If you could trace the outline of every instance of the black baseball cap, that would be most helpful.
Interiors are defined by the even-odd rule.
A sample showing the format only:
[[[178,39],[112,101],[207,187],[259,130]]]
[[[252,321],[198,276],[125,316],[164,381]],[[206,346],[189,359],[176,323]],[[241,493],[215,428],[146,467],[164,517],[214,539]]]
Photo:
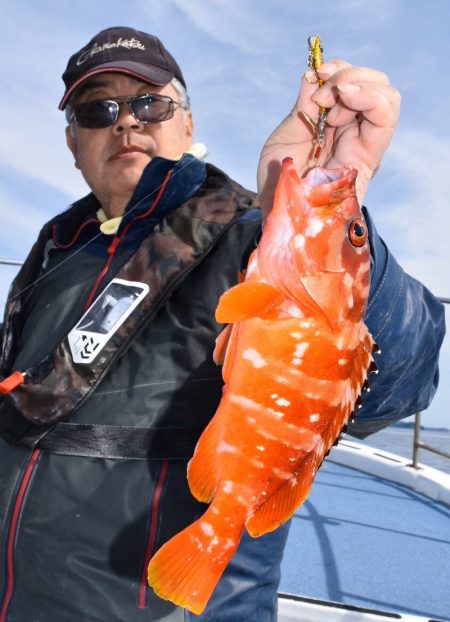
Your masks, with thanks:
[[[59,109],[63,110],[73,92],[84,80],[93,75],[107,71],[124,73],[158,86],[166,85],[175,77],[186,87],[185,81],[180,68],[176,61],[156,36],[127,27],[111,27],[100,32],[70,58],[66,69],[62,77],[66,87],[64,95],[59,105]]]

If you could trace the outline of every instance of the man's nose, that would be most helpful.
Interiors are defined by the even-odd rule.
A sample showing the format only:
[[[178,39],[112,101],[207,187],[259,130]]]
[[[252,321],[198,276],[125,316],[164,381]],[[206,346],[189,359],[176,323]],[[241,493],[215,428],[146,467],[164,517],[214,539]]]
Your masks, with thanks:
[[[119,111],[117,120],[113,127],[113,131],[120,133],[124,131],[132,129],[135,131],[144,131],[144,124],[138,121],[133,115],[131,110],[131,106],[127,103],[119,104]]]

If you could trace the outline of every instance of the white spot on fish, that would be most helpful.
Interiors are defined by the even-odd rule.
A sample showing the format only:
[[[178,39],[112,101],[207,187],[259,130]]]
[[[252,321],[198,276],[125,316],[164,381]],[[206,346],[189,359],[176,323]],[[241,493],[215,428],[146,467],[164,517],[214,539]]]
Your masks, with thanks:
[[[288,471],[286,471],[274,466],[272,469],[274,475],[280,479],[284,479],[282,480],[288,479],[291,477],[291,473]]]
[[[313,321],[311,320],[302,320],[299,324],[301,328],[309,328],[313,325]]]
[[[289,384],[289,379],[283,376],[275,376],[275,381],[281,384]]]
[[[320,400],[321,399],[321,395],[320,394],[316,394],[311,392],[306,392],[305,395],[308,399]]]
[[[342,366],[346,364],[347,363],[347,359],[343,358],[339,358],[341,359],[338,359],[338,364]]]
[[[208,553],[211,553],[216,545],[219,543],[219,540],[217,536],[215,536],[211,539],[210,543],[206,549]]]
[[[288,304],[285,309],[286,313],[290,315],[291,317],[298,318],[302,317],[304,315],[301,309],[296,302],[291,304]]]
[[[264,406],[253,400],[244,396],[236,395],[229,392],[228,396],[229,402],[236,404],[245,408],[255,410],[262,414],[270,414],[278,418],[284,417],[284,413],[275,410]],[[247,415],[246,419],[250,422],[250,419]],[[251,422],[257,423],[254,418]]]
[[[219,515],[220,513],[219,509],[217,507],[213,506],[211,508],[212,513],[216,514],[214,515]]]
[[[303,248],[305,244],[305,237],[301,234],[299,234],[294,237],[294,246],[296,249]]]
[[[292,364],[297,366],[302,364],[302,359],[298,358],[293,358],[292,360]]]
[[[282,419],[285,415],[285,413],[278,411],[277,411],[273,409],[267,409],[267,411],[273,415],[278,419]]]
[[[244,359],[250,361],[255,368],[260,368],[267,365],[267,363],[255,349],[250,348],[243,351],[242,355]]]
[[[247,422],[251,424],[251,425],[256,424],[256,419],[254,417],[248,416],[247,415],[246,420]]]
[[[347,305],[349,309],[352,309],[354,304],[353,296],[351,295],[350,295],[347,300]]]
[[[217,453],[234,453],[232,454],[238,453],[238,451],[236,447],[230,444],[223,440],[221,440],[217,447]]]
[[[287,407],[291,405],[291,403],[290,401],[280,397],[280,398],[276,400],[277,405]]]
[[[353,284],[354,279],[352,277],[349,273],[346,273],[343,280],[343,283],[346,288],[351,288]]]
[[[226,550],[234,547],[235,546],[235,542],[233,539],[229,538],[227,538],[223,546],[224,549]]]
[[[251,465],[256,468],[260,469],[265,467],[264,461],[263,463],[262,461],[255,459],[251,459],[250,462]]]
[[[200,524],[200,526],[205,535],[209,536],[213,536],[214,534],[214,530],[211,524],[203,521]]]
[[[307,227],[305,231],[306,236],[313,237],[314,237],[322,230],[324,225],[322,220],[319,218],[314,218],[314,217],[309,219]]]
[[[344,346],[345,342],[344,336],[342,335],[340,335],[337,340],[336,343],[336,345],[337,349],[342,350]]]
[[[226,480],[223,485],[223,492],[226,494],[230,494],[232,491],[234,487],[234,485],[232,481],[230,480]]]
[[[305,342],[303,343],[297,344],[294,355],[295,357],[302,358],[305,352],[309,347],[309,343]]]
[[[262,452],[263,451],[265,451],[266,447],[263,445],[259,445],[255,448],[258,450]]]
[[[290,333],[290,337],[291,336],[295,339],[301,339],[303,338],[303,334],[299,332],[292,332],[294,333]]]
[[[274,399],[278,398],[278,394],[275,393],[270,396],[273,400]]]
[[[320,419],[320,415],[317,413],[313,413],[309,418],[310,422],[316,422]]]

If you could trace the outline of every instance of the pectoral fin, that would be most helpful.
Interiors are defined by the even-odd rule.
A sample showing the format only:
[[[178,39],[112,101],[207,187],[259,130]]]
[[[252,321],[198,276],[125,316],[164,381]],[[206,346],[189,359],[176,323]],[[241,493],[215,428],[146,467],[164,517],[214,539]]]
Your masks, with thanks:
[[[221,296],[216,312],[216,320],[221,323],[235,323],[239,321],[256,317],[272,319],[277,317],[277,307],[284,301],[284,296],[278,289],[267,283],[259,281],[247,281],[233,287],[227,291]]]

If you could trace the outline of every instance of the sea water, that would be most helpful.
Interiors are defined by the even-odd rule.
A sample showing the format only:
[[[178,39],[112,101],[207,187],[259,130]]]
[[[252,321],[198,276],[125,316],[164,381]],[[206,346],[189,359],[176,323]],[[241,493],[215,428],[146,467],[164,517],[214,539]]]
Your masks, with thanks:
[[[413,452],[413,441],[414,431],[413,427],[401,427],[393,425],[378,432],[368,437],[362,441],[357,441],[370,446],[387,451],[412,460]],[[445,430],[429,428],[423,428],[420,434],[420,440],[425,443],[440,450],[450,453],[450,430]],[[445,458],[424,449],[420,447],[418,455],[418,462],[427,465],[450,474],[450,459]],[[349,439],[354,441],[354,438],[348,437]]]

